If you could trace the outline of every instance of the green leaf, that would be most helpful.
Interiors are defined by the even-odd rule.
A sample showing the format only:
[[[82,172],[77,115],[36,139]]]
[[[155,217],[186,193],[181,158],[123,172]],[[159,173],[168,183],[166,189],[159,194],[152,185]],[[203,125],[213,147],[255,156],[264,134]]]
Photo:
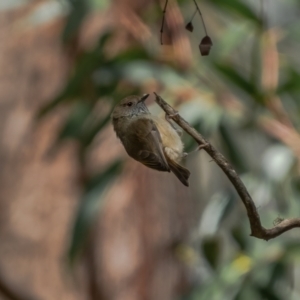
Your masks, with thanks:
[[[231,234],[233,238],[240,247],[241,251],[245,251],[248,247],[248,240],[246,236],[245,237],[245,232],[243,230],[240,226],[236,226],[238,227],[234,227],[231,231]]]
[[[216,236],[212,236],[214,237],[208,237],[204,238],[201,245],[203,254],[212,268],[215,269],[217,268],[218,263],[220,256],[221,247],[221,243],[220,239]]]
[[[260,103],[261,101],[261,97],[255,85],[251,82],[246,79],[240,74],[232,67],[223,63],[214,63],[215,68],[228,80],[237,87],[239,88],[253,98],[258,99]]]
[[[241,155],[238,145],[235,144],[235,139],[231,136],[234,134],[233,130],[230,130],[229,125],[223,120],[220,125],[219,127],[219,131],[222,138],[223,142],[224,149],[226,149],[226,155],[230,161],[241,174],[249,169],[246,164],[244,155]]]
[[[274,264],[273,269],[271,273],[271,275],[269,279],[268,286],[270,288],[274,288],[278,280],[286,277],[288,273],[288,267],[286,263],[284,263],[281,259]]]
[[[300,259],[300,243],[297,241],[293,242],[286,243],[285,248],[285,258],[290,259],[288,260],[299,261]]]
[[[92,77],[93,73],[96,69],[100,67],[104,67],[108,64],[102,51],[105,44],[109,37],[111,36],[110,33],[106,33],[99,39],[99,43],[91,52],[83,53],[81,57],[78,61],[73,74],[64,88],[60,94],[47,104],[43,107],[42,107],[38,113],[37,118],[40,119],[59,105],[63,103],[67,103],[71,102],[75,98],[79,98],[79,97],[92,99],[96,97],[96,93],[94,85],[92,82]]]
[[[82,134],[83,130],[83,126],[91,111],[91,106],[86,103],[87,102],[81,101],[76,103],[66,121],[64,126],[58,136],[58,140],[61,140],[67,138],[79,138]]]
[[[281,94],[286,93],[299,92],[300,88],[299,81],[300,83],[300,74],[291,67],[289,70],[288,79],[282,84],[278,87],[277,92],[277,93]]]
[[[212,195],[210,200],[207,204],[203,212],[199,230],[201,231],[201,234],[210,236],[217,233],[220,227],[221,223],[228,215],[234,205],[235,199],[236,199],[235,195],[231,192],[218,192]]]
[[[100,120],[91,128],[84,134],[82,138],[84,145],[88,145],[92,142],[94,138],[98,133],[99,132],[103,129],[103,127],[107,125],[107,124],[110,120],[110,112],[106,117]]]
[[[218,8],[216,9],[223,8],[231,12],[237,14],[244,18],[254,22],[257,26],[261,27],[262,23],[262,22],[253,11],[250,7],[245,4],[245,3],[238,0],[229,0],[225,1],[221,0],[212,0],[209,2],[213,4]]]
[[[36,116],[36,119],[39,120],[47,114],[64,100],[65,96],[65,91],[64,91],[56,97],[51,101],[42,107],[38,112]]]
[[[88,236],[89,231],[97,215],[105,197],[105,193],[119,172],[120,171],[121,163],[118,161],[110,166],[107,170],[92,179],[88,185],[86,190],[83,196],[81,204],[79,208],[73,229],[70,246],[68,253],[69,261],[72,266],[79,254],[83,249]]]
[[[122,63],[131,62],[135,60],[148,60],[151,58],[150,56],[145,49],[146,48],[139,47],[135,47],[123,52],[122,52],[115,57],[113,61],[115,61],[117,65],[118,64]]]
[[[71,8],[64,30],[62,34],[62,38],[65,43],[75,37],[86,15],[88,11],[88,5],[87,7],[88,1],[86,0],[69,0]]]
[[[257,286],[256,289],[261,296],[261,299],[276,300],[283,300],[283,298],[278,296],[274,290],[268,287],[263,287]]]

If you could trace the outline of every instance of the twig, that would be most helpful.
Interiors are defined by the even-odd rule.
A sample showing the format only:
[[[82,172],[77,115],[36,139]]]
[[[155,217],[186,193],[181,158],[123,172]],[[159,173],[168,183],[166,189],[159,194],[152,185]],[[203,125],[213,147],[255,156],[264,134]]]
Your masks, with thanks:
[[[156,98],[156,102],[165,112],[168,115],[200,145],[204,145],[203,148],[213,159],[223,171],[234,186],[242,201],[246,209],[250,225],[251,231],[250,235],[260,239],[269,240],[276,237],[293,228],[300,227],[300,219],[296,218],[284,220],[272,228],[268,229],[264,228],[261,224],[260,218],[253,200],[247,190],[245,186],[233,168],[221,153],[220,153],[207,141],[187,122],[168,104],[158,95],[155,92]]]
[[[207,32],[206,27],[204,21],[204,19],[199,7],[198,6],[197,2],[195,1],[197,0],[193,0],[195,4],[197,10],[201,18],[204,29],[206,35],[207,37]]]
[[[195,16],[198,11],[197,7],[193,14],[190,21],[191,23],[192,21],[193,20]]]
[[[163,15],[161,27],[160,31],[161,35],[160,34],[161,41],[161,45],[163,45],[163,30],[165,19],[166,9],[168,4],[168,0],[166,0],[163,12]]]

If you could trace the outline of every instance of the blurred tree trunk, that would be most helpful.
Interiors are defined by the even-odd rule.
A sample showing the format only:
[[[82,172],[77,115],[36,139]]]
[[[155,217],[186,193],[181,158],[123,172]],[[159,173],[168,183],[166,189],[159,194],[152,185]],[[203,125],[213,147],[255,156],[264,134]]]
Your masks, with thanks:
[[[41,106],[55,96],[66,82],[70,61],[61,47],[60,36],[63,24],[60,20],[54,20],[41,24],[32,25],[29,21],[40,2],[35,2],[23,8],[2,12],[0,16],[0,64],[1,68],[0,77],[0,160],[1,164],[0,175],[0,298],[5,295],[14,298],[1,285],[16,293],[14,299],[116,299],[129,300],[140,299],[171,300],[182,291],[185,282],[182,263],[177,258],[175,249],[178,243],[184,240],[195,220],[195,210],[187,188],[183,187],[173,175],[149,170],[130,159],[116,184],[110,191],[103,210],[100,214],[81,269],[77,284],[70,275],[65,264],[65,255],[81,192],[78,182],[78,167],[76,153],[76,146],[72,142],[63,145],[55,156],[49,160],[46,155],[53,142],[64,115],[63,110],[57,110],[37,124],[34,117]],[[118,151],[123,151],[110,128],[110,134]],[[97,149],[102,157],[109,153],[104,149]]]
[[[74,148],[70,145],[63,147],[56,157],[52,160],[45,159],[47,151],[52,144],[58,127],[62,118],[62,113],[58,112],[37,124],[34,117],[42,105],[56,94],[65,82],[67,71],[66,61],[59,40],[62,22],[57,20],[34,26],[29,20],[33,17],[39,3],[34,3],[23,8],[1,12],[0,20],[0,64],[1,68],[0,77],[0,123],[0,159],[1,163],[0,176],[0,272],[4,284],[20,295],[20,299],[84,299],[72,286],[64,266],[63,261],[78,200],[78,189],[74,185],[77,169]]]
[[[106,299],[154,299],[158,300],[173,299],[184,290],[185,284],[183,264],[177,252],[178,245],[182,242],[186,241],[188,233],[195,220],[195,208],[188,194],[188,189],[180,184],[173,174],[157,172],[146,168],[133,161],[130,161],[117,182],[108,195],[98,223],[94,230],[94,234],[91,242],[93,250],[87,253],[87,258],[93,267],[96,263],[97,291]]]

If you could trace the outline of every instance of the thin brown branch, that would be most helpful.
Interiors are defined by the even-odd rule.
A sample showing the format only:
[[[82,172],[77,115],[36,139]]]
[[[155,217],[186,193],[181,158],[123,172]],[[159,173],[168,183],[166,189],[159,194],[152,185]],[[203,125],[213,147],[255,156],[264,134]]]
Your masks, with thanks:
[[[197,3],[196,0],[193,0],[195,4],[197,10],[199,14],[202,21],[202,22],[206,36],[207,36],[207,32],[203,16]]]
[[[163,16],[162,21],[160,32],[161,45],[163,45],[163,29],[165,20],[165,16],[168,3],[168,0],[166,0],[163,12]]]
[[[300,219],[296,218],[284,220],[272,228],[268,229],[264,228],[261,224],[260,217],[258,213],[254,202],[240,178],[230,164],[220,152],[219,152],[206,140],[187,122],[168,104],[158,95],[155,92],[156,98],[156,102],[165,112],[172,119],[184,130],[192,137],[193,137],[198,144],[203,146],[203,149],[207,152],[223,171],[233,185],[240,197],[246,209],[250,225],[251,231],[250,235],[260,239],[269,240],[276,237],[293,228],[300,227]]]
[[[194,18],[198,10],[197,8],[196,8],[191,18],[190,22],[192,22],[192,21]]]

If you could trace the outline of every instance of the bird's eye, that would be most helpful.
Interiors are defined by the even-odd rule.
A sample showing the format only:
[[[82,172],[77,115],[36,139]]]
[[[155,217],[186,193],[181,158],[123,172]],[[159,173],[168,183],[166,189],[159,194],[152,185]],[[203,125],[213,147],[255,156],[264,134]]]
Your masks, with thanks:
[[[132,102],[128,102],[127,105],[128,106],[130,107],[130,105],[131,107],[133,103]]]

